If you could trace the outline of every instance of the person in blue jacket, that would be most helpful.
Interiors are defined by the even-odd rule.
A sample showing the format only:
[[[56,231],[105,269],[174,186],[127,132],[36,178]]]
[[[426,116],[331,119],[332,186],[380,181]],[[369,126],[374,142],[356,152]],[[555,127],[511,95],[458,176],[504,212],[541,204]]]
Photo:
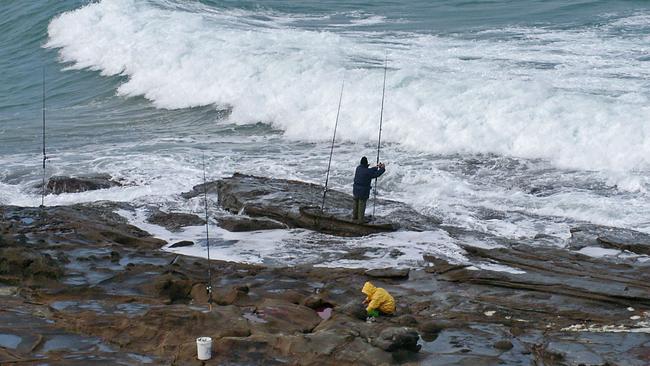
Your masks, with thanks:
[[[379,163],[376,167],[369,168],[368,159],[365,156],[361,158],[360,164],[356,169],[354,178],[353,191],[354,202],[352,219],[358,222],[364,222],[366,203],[369,197],[371,189],[371,180],[381,176],[385,171],[385,166],[383,163]]]

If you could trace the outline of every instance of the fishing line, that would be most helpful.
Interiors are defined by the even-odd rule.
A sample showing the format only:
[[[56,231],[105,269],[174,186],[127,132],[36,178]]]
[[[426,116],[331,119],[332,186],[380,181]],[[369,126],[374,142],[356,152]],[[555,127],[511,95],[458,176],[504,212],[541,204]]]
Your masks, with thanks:
[[[42,181],[41,200],[41,204],[40,206],[42,210],[44,206],[44,200],[46,187],[45,183],[46,169],[46,162],[47,158],[46,151],[46,135],[45,102],[45,68],[43,65],[42,70]]]
[[[383,79],[382,98],[380,114],[380,120],[378,140],[377,151],[377,155],[376,164],[378,165],[380,161],[381,136],[382,135],[383,117],[384,104],[385,92],[386,79],[387,69],[387,50],[385,54],[384,71]],[[373,217],[374,219],[376,209],[377,191],[378,182],[378,178],[375,178],[375,183],[373,193]]]
[[[209,229],[208,214],[207,187],[206,179],[205,158],[205,153],[203,153],[202,158],[203,175],[204,199],[204,206],[206,226],[206,242],[207,250],[208,272],[208,283],[206,287],[206,290],[208,294],[208,301],[210,312],[212,309],[212,304],[213,300],[212,295],[212,276],[211,272],[210,251]]]
[[[345,83],[345,74],[342,83],[341,88],[338,106],[336,117],[335,125],[332,139],[330,152],[329,159],[326,176],[325,187],[323,192],[323,196],[321,208],[321,211],[324,211],[326,196],[328,189],[328,185],[330,172],[333,153],[334,146],[336,135],[340,112],[344,87]]]

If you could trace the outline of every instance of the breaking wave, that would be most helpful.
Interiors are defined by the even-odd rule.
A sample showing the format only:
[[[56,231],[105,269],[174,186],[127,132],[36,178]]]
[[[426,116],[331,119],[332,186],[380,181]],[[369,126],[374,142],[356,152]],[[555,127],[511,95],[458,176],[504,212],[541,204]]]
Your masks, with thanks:
[[[650,65],[642,47],[650,38],[645,32],[624,34],[620,27],[650,27],[650,16],[642,14],[608,20],[605,24],[569,29],[533,27],[494,29],[441,36],[422,32],[372,31],[333,25],[316,30],[299,26],[289,15],[227,9],[169,1],[103,0],[57,16],[49,25],[47,47],[59,49],[61,61],[72,69],[96,69],[106,76],[127,76],[116,92],[125,97],[144,96],[158,108],[176,109],[210,105],[231,109],[230,122],[241,124],[265,122],[283,130],[287,137],[306,141],[330,139],[341,83],[345,79],[339,131],[342,140],[373,143],[377,135],[384,55],[389,62],[383,135],[388,142],[397,143],[407,149],[437,153],[493,153],[508,156],[547,159],[558,167],[620,172],[648,169],[650,150],[650,110],[649,95]],[[388,20],[367,14],[355,21],[362,24],[376,24]]]

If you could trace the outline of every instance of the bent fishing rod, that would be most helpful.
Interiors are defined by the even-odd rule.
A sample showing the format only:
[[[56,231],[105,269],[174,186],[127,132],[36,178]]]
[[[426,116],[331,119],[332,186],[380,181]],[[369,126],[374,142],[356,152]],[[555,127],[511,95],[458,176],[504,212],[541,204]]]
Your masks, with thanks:
[[[212,309],[213,298],[212,295],[212,276],[211,272],[210,251],[209,231],[208,212],[207,189],[206,177],[205,160],[205,153],[203,153],[202,158],[203,175],[204,201],[204,205],[206,228],[206,244],[207,250],[208,272],[208,283],[206,289],[208,296],[208,302],[210,312]]]
[[[380,161],[381,137],[382,133],[383,121],[383,116],[385,93],[386,82],[387,66],[387,51],[385,56],[383,80],[382,97],[380,113],[380,119],[378,139],[377,152],[376,164],[378,165]],[[376,209],[377,193],[378,178],[375,178],[375,183],[373,193],[373,213],[372,215],[374,219]]]
[[[342,100],[342,98],[345,82],[345,76],[342,82],[339,100],[334,129],[331,145],[330,153],[327,170],[326,176],[325,187],[323,192],[323,196],[321,208],[321,211],[324,211],[329,179],[331,165],[336,135],[339,118]]]

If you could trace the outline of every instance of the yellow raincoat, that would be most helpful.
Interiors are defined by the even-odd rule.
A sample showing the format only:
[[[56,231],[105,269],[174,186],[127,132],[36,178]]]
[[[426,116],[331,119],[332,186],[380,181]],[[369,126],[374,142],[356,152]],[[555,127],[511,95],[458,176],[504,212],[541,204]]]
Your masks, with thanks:
[[[366,310],[369,311],[377,309],[383,313],[387,314],[391,314],[395,312],[395,303],[394,299],[385,289],[376,287],[370,282],[366,282],[362,288],[362,292],[367,295],[368,306],[367,306]]]

